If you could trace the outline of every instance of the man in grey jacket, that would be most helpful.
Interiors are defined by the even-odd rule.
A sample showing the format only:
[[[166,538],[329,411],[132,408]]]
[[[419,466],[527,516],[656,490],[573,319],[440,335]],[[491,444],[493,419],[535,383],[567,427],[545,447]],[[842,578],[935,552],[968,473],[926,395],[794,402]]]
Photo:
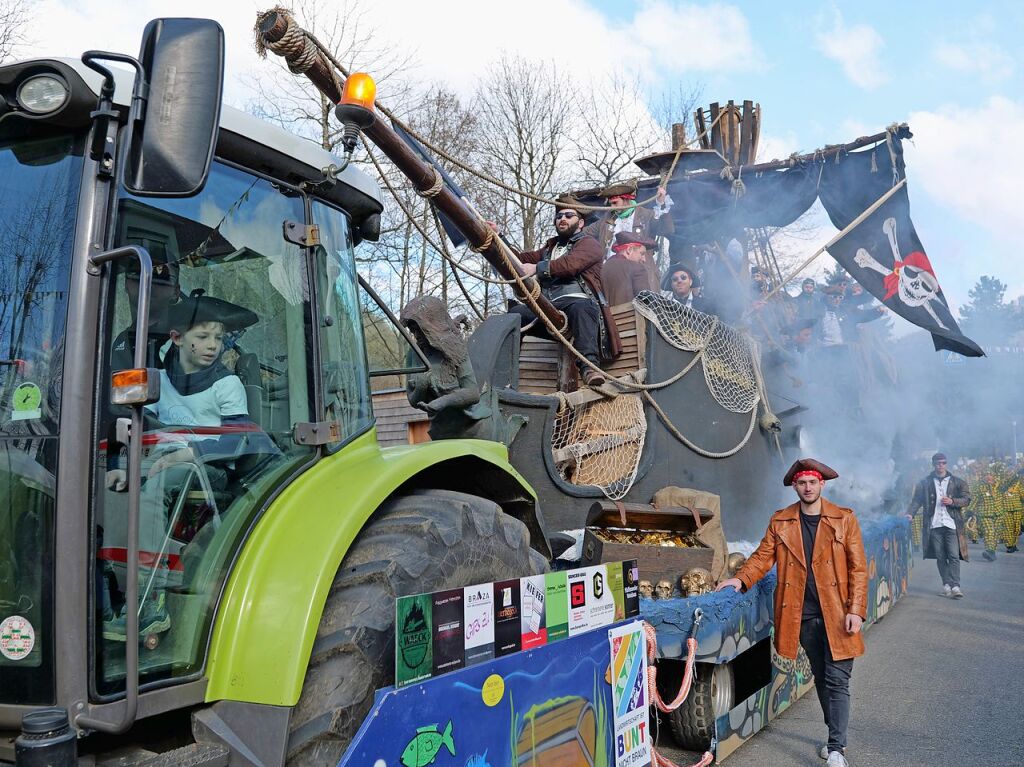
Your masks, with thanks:
[[[940,576],[943,582],[943,595],[958,599],[963,597],[960,582],[960,560],[968,561],[968,552],[964,524],[963,509],[971,503],[967,482],[948,473],[946,456],[940,452],[932,456],[933,472],[917,483],[907,514],[912,518],[917,512],[923,512],[922,539],[923,559],[936,559]]]

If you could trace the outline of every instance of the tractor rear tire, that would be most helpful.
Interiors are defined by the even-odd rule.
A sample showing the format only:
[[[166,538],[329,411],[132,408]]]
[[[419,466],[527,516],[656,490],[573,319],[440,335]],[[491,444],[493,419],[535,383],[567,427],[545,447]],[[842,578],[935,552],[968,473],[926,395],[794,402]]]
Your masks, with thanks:
[[[325,605],[299,699],[290,716],[287,762],[291,767],[321,767],[338,763],[371,707],[375,690],[394,683],[395,598],[545,572],[548,564],[543,556],[531,549],[526,525],[504,513],[496,503],[479,497],[450,491],[422,490],[389,500],[376,512],[353,543],[338,570]]]

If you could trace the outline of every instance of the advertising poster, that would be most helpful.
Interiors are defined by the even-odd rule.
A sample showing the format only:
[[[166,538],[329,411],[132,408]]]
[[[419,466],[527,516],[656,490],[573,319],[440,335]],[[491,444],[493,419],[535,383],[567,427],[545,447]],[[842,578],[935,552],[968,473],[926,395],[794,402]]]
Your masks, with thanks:
[[[520,578],[521,618],[521,650],[527,650],[546,644],[547,640],[546,615],[546,587],[544,575]]]
[[[567,576],[566,571],[558,571],[545,574],[546,598],[545,603],[547,639],[548,643],[562,640],[568,637],[568,599]]]
[[[431,622],[432,606],[432,598],[429,593],[405,597],[401,597],[396,600],[396,662],[395,669],[396,687],[400,687],[429,678],[432,672],[432,626]]]
[[[494,624],[494,599],[493,584],[476,585],[464,588],[464,661],[466,666],[477,664],[494,658],[494,643],[495,639]]]
[[[608,579],[608,586],[611,592],[614,605],[613,623],[625,620],[624,590],[624,567],[619,563],[607,563],[606,567]]]
[[[646,656],[642,626],[640,622],[609,629],[610,656],[614,733],[613,747],[616,767],[643,767],[650,764],[649,713],[646,686]]]
[[[569,623],[569,635],[573,636],[579,633],[609,625],[614,622],[615,602],[608,581],[606,565],[598,565],[568,572],[568,585],[570,602]],[[619,563],[612,563],[612,567],[620,567]]]
[[[460,669],[465,663],[464,633],[463,628],[464,612],[463,603],[464,597],[463,588],[439,592],[432,594],[432,620],[433,626],[432,649],[432,674],[437,675]]]
[[[494,583],[495,612],[494,641],[495,656],[498,657],[517,652],[521,649],[521,626],[520,579],[514,579]]]
[[[638,565],[636,560],[629,560],[621,563],[623,572],[623,585],[625,617],[629,618],[638,616],[640,612],[639,603],[639,593],[638,586],[640,578]]]

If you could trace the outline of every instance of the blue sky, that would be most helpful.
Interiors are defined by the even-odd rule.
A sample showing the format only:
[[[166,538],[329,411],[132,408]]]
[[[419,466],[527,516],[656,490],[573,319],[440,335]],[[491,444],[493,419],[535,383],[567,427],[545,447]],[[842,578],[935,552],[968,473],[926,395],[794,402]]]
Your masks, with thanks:
[[[357,18],[381,47],[410,55],[413,75],[424,82],[438,81],[468,96],[488,65],[505,51],[539,61],[552,61],[579,82],[615,70],[640,76],[652,93],[679,82],[703,84],[703,102],[751,98],[763,105],[762,160],[878,132],[891,122],[908,121],[916,137],[906,148],[913,218],[952,306],[959,306],[980,274],[994,274],[1010,284],[1008,298],[1024,294],[1024,267],[1019,256],[1018,211],[1024,167],[1024,59],[1019,42],[1024,32],[1024,3],[994,0],[965,3],[937,2],[681,2],[677,0],[519,0],[514,3],[481,3],[477,0],[362,0]],[[139,0],[111,15],[107,0],[38,0],[27,54],[79,55],[85,46],[135,52],[145,21],[159,15],[213,15],[227,31],[227,100],[242,106],[247,97],[240,78],[278,64],[258,61],[250,46],[250,30],[257,11],[273,4],[264,0]],[[323,0],[324,8],[349,8],[351,3]],[[805,244],[809,253],[829,236],[824,230],[821,240]]]

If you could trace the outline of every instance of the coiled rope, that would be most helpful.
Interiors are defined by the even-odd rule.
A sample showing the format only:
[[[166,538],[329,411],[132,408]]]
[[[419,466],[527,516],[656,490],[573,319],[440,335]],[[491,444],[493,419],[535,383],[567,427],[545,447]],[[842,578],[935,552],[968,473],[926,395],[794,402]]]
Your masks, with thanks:
[[[670,713],[678,709],[685,701],[691,690],[694,672],[695,657],[697,646],[696,633],[702,614],[699,608],[695,612],[691,635],[686,639],[687,653],[683,678],[678,692],[669,704],[664,701],[657,687],[657,668],[655,663],[657,655],[656,629],[644,620],[643,629],[646,641],[648,666],[647,673],[648,677],[647,684],[649,699],[656,708],[663,713]],[[680,767],[672,761],[658,753],[652,740],[651,749],[655,765],[659,767]],[[710,752],[705,752],[702,758],[691,767],[705,767],[713,762],[715,756]]]

